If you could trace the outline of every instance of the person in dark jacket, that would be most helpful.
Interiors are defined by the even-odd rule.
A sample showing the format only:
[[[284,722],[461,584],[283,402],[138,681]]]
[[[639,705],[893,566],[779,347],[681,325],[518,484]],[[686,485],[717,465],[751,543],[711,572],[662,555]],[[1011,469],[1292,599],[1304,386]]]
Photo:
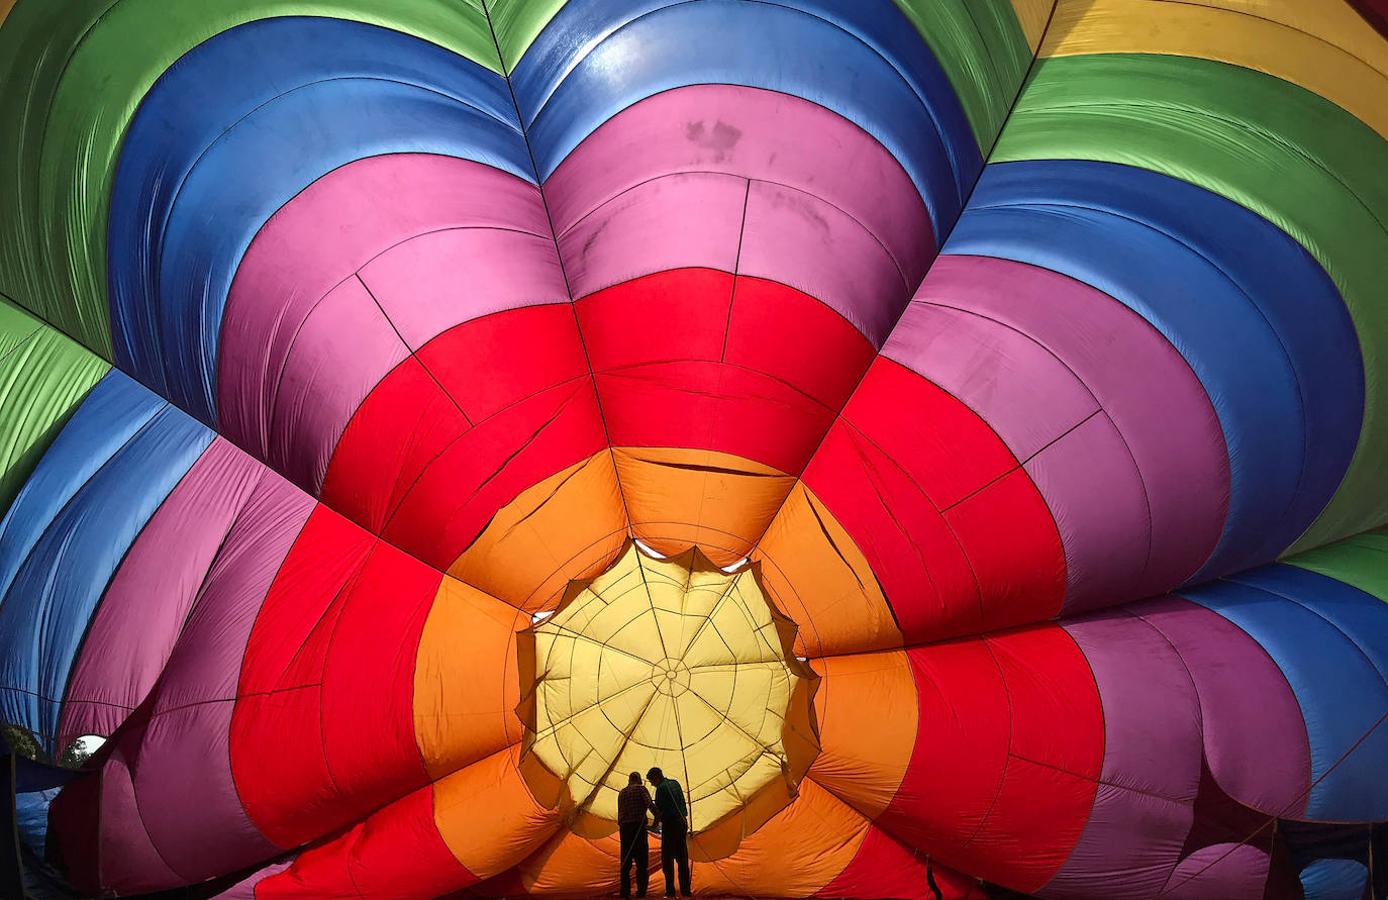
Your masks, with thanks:
[[[648,865],[649,849],[647,827],[647,811],[658,815],[657,809],[638,772],[631,772],[629,778],[629,784],[618,793],[618,818],[621,859],[621,897],[631,898],[631,869],[634,862],[636,871],[636,897],[646,897],[648,885]]]
[[[675,897],[675,867],[678,866],[680,896],[692,896],[690,864],[688,850],[689,822],[688,811],[681,787],[677,781],[664,777],[660,768],[652,767],[646,776],[655,788],[654,801],[661,828],[661,855],[666,897]]]

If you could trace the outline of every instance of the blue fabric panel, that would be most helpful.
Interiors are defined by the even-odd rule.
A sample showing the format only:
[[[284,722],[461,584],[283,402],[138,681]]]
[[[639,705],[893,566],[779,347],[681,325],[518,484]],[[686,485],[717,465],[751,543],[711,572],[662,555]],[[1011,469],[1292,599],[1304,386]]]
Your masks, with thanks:
[[[82,639],[109,580],[148,519],[213,439],[213,433],[115,370],[103,382],[125,382],[124,386],[90,393],[72,422],[85,434],[98,425],[113,433],[128,430],[129,392],[138,390],[159,405],[153,415],[141,415],[144,423],[116,448],[103,439],[95,451],[64,430],[45,455],[21,498],[25,500],[23,515],[9,515],[0,526],[0,543],[8,546],[12,538],[27,547],[0,600],[0,718],[32,730],[51,754],[58,751],[54,745],[61,700]],[[49,505],[25,497],[31,488],[68,495],[49,518],[35,514]]]
[[[1354,327],[1337,289],[1315,260],[1283,231],[1238,204],[1185,182],[1139,168],[1085,161],[1029,161],[988,166],[944,252],[1009,258],[1058,271],[1106,292],[1150,321],[1188,361],[1215,406],[1228,446],[1232,484],[1229,512],[1220,543],[1192,583],[1272,561],[1302,533],[1333,495],[1354,452],[1362,419],[1364,391],[1362,363]]]
[[[1347,606],[1344,595],[1325,601],[1321,596],[1301,596],[1295,601],[1249,584],[1227,580],[1181,591],[1182,595],[1232,621],[1263,647],[1283,673],[1298,702],[1306,725],[1311,753],[1312,788],[1303,817],[1312,821],[1373,821],[1388,818],[1388,780],[1382,777],[1382,761],[1388,758],[1388,725],[1378,724],[1388,707],[1388,683],[1351,638],[1319,610]],[[1292,809],[1286,818],[1304,818]]]
[[[1322,859],[1313,862],[1300,872],[1300,878],[1305,900],[1362,900],[1368,881],[1368,869],[1362,861],[1341,859]]]
[[[850,119],[879,140],[904,166],[925,200],[937,235],[948,233],[981,166],[981,157],[962,107],[943,70],[908,21],[893,4],[850,0],[800,0],[780,3],[709,0],[695,3],[661,0],[614,3],[607,0],[573,0],[554,17],[517,65],[512,81],[541,177],[546,179],[574,147],[614,114],[651,95],[691,84],[731,84],[773,90],[807,99]]]
[[[499,76],[436,45],[382,28],[332,19],[278,17],[227,30],[191,51],[161,77],[144,100],[124,142],[113,191],[108,252],[111,316],[116,361],[122,368],[209,424],[215,424],[214,382],[219,326],[231,279],[254,234],[277,209],[323,174],[360,158],[398,152],[431,152],[475,160],[535,181],[507,86]]]

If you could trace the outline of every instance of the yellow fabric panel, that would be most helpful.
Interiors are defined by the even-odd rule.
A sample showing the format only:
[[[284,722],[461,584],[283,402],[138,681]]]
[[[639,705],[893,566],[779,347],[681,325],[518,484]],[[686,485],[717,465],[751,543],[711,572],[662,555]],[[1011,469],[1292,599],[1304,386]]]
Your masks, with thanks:
[[[812,896],[846,868],[857,852],[868,831],[868,820],[808,778],[799,787],[799,796],[753,834],[744,839],[733,856],[705,861],[698,835],[690,843],[694,885],[699,892],[738,896]]]
[[[822,678],[816,700],[821,749],[810,770],[810,778],[872,819],[888,807],[906,771],[915,744],[919,713],[915,681],[906,655],[902,650],[862,655],[834,657],[813,661]]]
[[[746,557],[795,483],[795,477],[737,456],[713,451],[666,448],[615,448],[614,453],[620,482],[635,536],[664,555],[672,556],[696,545],[714,562],[723,567]]]
[[[543,781],[543,774],[531,767],[521,771],[519,746],[506,749],[437,781],[434,788],[434,821],[446,845],[463,866],[481,878],[489,878],[515,866],[550,839],[562,824],[568,808],[558,802],[561,795],[558,786]],[[549,789],[548,795],[537,796],[532,790],[537,783]]]
[[[515,644],[516,632],[530,625],[529,617],[508,605],[456,580],[444,577],[422,631],[414,676],[414,719],[416,740],[430,776],[436,779],[521,741],[522,727],[515,710],[521,696]]]
[[[568,601],[556,614],[536,624],[527,639],[533,641],[534,687],[526,706],[534,731],[528,747],[547,769],[563,779],[578,806],[588,817],[575,826],[585,835],[607,834],[615,820],[617,792],[627,784],[627,773],[659,766],[682,783],[695,829],[703,829],[742,809],[761,789],[784,777],[789,767],[783,737],[788,717],[808,731],[809,692],[795,690],[801,676],[786,662],[781,632],[749,566],[731,574],[721,571],[696,550],[668,559],[649,558],[633,544],[616,564],[589,583],[571,588]],[[807,710],[797,718],[786,715],[794,696]]]
[[[1046,28],[1047,23],[1057,0],[1011,0],[1014,11],[1033,54],[1036,52]]]
[[[1388,138],[1388,44],[1344,0],[1190,0],[1178,3],[1155,0],[1061,0],[1041,51],[1043,57],[1108,53],[1146,53],[1199,57],[1260,71],[1306,88],[1347,110],[1380,134]]]
[[[533,611],[555,607],[569,580],[591,577],[607,566],[619,553],[627,537],[625,514],[612,463],[612,454],[605,450],[528,488],[495,515],[485,530],[449,568],[452,575],[518,607]]]
[[[803,484],[798,484],[751,557],[762,564],[762,582],[775,607],[800,626],[796,654],[810,657],[900,647],[903,639],[869,564],[845,530]]]

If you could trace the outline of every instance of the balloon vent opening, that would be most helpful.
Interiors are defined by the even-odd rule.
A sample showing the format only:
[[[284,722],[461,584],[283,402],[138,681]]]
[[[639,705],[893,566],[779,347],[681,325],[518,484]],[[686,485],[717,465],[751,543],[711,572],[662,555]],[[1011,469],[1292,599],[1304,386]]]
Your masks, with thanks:
[[[792,652],[798,627],[767,602],[756,563],[725,572],[695,547],[677,556],[656,557],[631,542],[608,569],[594,578],[570,583],[559,610],[523,631],[519,643],[523,698],[518,710],[526,729],[525,750],[565,783],[575,808],[573,830],[592,837],[615,831],[618,792],[627,785],[629,774],[657,766],[682,784],[696,833],[695,856],[718,857],[733,851],[740,840],[787,804],[820,748],[812,703],[819,676]]]

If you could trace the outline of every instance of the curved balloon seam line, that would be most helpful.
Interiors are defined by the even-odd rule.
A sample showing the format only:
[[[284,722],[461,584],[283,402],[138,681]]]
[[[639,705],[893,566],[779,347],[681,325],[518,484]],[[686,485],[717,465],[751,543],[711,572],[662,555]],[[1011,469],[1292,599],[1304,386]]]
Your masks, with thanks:
[[[1233,853],[1240,847],[1244,846],[1269,826],[1275,827],[1277,823],[1293,805],[1289,804],[1282,814],[1268,816],[1267,821],[1242,840],[1234,844],[1225,852],[1177,884],[1177,888],[1190,883]],[[1349,759],[1357,750],[1360,745],[1388,720],[1388,711],[1385,711],[1373,726],[1360,737],[1320,778],[1316,779],[1294,803],[1307,799],[1318,783],[1326,777],[1337,767]],[[1168,878],[1168,883],[1157,896],[1165,896],[1171,887],[1170,880],[1175,875],[1174,870]],[[1337,824],[1363,824],[1358,822],[1342,822]]]
[[[1168,113],[1179,113],[1219,123],[1235,131],[1254,134],[1269,144],[1300,160],[1335,183],[1388,235],[1388,226],[1354,188],[1316,154],[1264,127],[1261,121],[1234,119],[1207,107],[1198,107],[1140,95],[1124,100],[1110,93],[1106,98],[1092,101],[1039,103],[1019,110],[1022,116],[1057,114],[1078,111],[1083,115],[1138,109],[1149,111],[1156,109]],[[1194,60],[1217,67],[1250,73],[1285,86],[1284,93],[1302,94],[1338,111],[1346,118],[1383,142],[1388,140],[1355,116],[1316,92],[1271,74],[1218,60],[1168,54],[1110,53],[1068,58],[1075,59],[1105,57],[1128,58],[1147,56],[1164,56],[1171,59]],[[1271,223],[1267,216],[1225,193],[1165,172],[1157,171],[1228,200]],[[1320,254],[1280,226],[1271,224],[1298,243],[1325,268]],[[1022,161],[1008,159],[1000,162]]]
[[[1147,0],[1147,2],[1160,2],[1177,4],[1211,12],[1217,14],[1211,18],[1221,18],[1218,13],[1226,13],[1236,16],[1240,16],[1266,23],[1276,29],[1282,29],[1303,35],[1313,41],[1356,61],[1388,82],[1388,74],[1356,53],[1321,36],[1289,23],[1267,17],[1246,9],[1232,9],[1221,7],[1213,7],[1207,4],[1190,0]],[[1199,50],[1183,54],[1173,53],[1151,54],[1203,59],[1214,62],[1225,62],[1208,56],[1198,55]],[[1107,52],[1124,52],[1122,51],[1099,51],[1083,54],[1064,54],[1068,55],[1100,55]],[[1272,72],[1261,69],[1255,69],[1280,80],[1287,80]],[[1297,84],[1310,92],[1316,92]],[[1327,100],[1331,99],[1318,94]]]
[[[164,248],[167,241],[168,229],[183,190],[201,161],[223,140],[252,116],[290,95],[325,84],[349,81],[364,81],[398,85],[406,89],[436,96],[452,102],[460,107],[472,110],[515,132],[511,125],[493,117],[487,112],[467,101],[431,87],[397,79],[374,76],[353,75],[325,78],[299,85],[268,98],[246,112],[226,127],[191,160],[182,174],[163,207],[158,239],[152,245],[158,248],[157,261],[159,265],[151,271],[142,274],[153,274],[155,284],[143,286],[152,289],[146,299],[154,302],[149,305],[156,321],[163,321],[163,293],[162,289]],[[221,302],[218,314],[217,340],[211,349],[220,350],[225,309],[234,276],[254,240],[274,216],[272,212],[255,230],[239,251],[234,252],[235,260],[227,260],[229,278],[225,295],[210,298],[205,294],[203,300],[204,306],[209,298]],[[285,207],[320,179],[315,179],[294,193],[280,208]],[[163,379],[168,380],[167,361],[160,360],[160,373]],[[215,391],[211,391],[210,408],[214,416],[217,408]],[[108,258],[107,271],[108,291],[111,278],[111,266]],[[336,167],[327,174],[349,165],[357,160],[353,160]],[[199,343],[199,355],[208,348],[206,344]],[[156,339],[160,350],[164,342],[161,337]],[[112,341],[116,323],[112,322]],[[148,252],[153,248],[147,244],[144,251]],[[140,102],[142,108],[148,94]],[[105,252],[110,253],[109,240]],[[117,163],[117,176],[121,173]],[[109,229],[109,205],[107,216]],[[215,379],[215,371],[209,373]],[[108,298],[108,309],[112,301]],[[205,308],[200,311],[205,314]]]
[[[91,471],[52,514],[16,565],[13,576],[0,589],[0,604],[7,596],[22,572],[29,567],[35,552],[58,520],[78,502],[78,498],[112,461],[142,435],[146,433],[160,413],[173,405],[166,401],[156,409],[98,465]],[[3,527],[9,523],[11,516],[7,513],[0,521],[0,534],[3,534]]]
[[[1247,574],[1247,571],[1220,579],[1248,589],[1279,598],[1304,609],[1318,619],[1324,622],[1347,643],[1353,646],[1357,655],[1361,657],[1368,666],[1377,673],[1384,682],[1385,695],[1388,695],[1388,672],[1376,662],[1357,636],[1348,631],[1338,623],[1313,606],[1298,598],[1264,585],[1240,579],[1240,574]],[[1336,579],[1330,579],[1357,591],[1354,586]]]
[[[1155,539],[1150,492],[1142,470],[1127,438],[1113,416],[1086,382],[1059,353],[1038,338],[1009,323],[978,311],[935,300],[922,298],[911,302],[956,311],[995,324],[1021,337],[1042,350],[1051,358],[1061,365],[1085,391],[1094,403],[1095,411],[1070,427],[1060,436],[1050,441],[1023,460],[1018,458],[1021,469],[1064,437],[1094,417],[1095,413],[1102,413],[1112,427],[1114,434],[1122,444],[1137,476],[1142,493],[1147,519],[1145,558],[1141,572],[1144,576],[1150,568]],[[976,413],[997,434],[1001,435],[981,413]],[[1045,501],[1045,493],[1037,486],[1038,492]],[[988,259],[993,257],[973,256],[979,259]]]
[[[581,325],[574,296],[545,189],[546,180],[540,176],[525,117],[516,94],[511,69],[506,64],[490,9],[483,3],[483,11],[502,69],[501,75],[511,97],[523,145],[526,149],[549,230],[573,321],[588,370],[589,379],[612,466],[614,481],[621,501],[628,537],[634,537],[630,507],[618,468],[610,430],[597,388],[596,374],[589,349]]]
[[[294,348],[302,332],[307,326],[309,320],[333,292],[354,279],[358,281],[380,311],[383,317],[407,351],[409,357],[414,359],[435,383],[443,394],[459,412],[470,427],[474,424],[458,402],[419,357],[418,353],[430,342],[455,328],[485,319],[491,316],[517,309],[559,304],[563,300],[540,300],[534,303],[524,300],[517,305],[485,313],[450,325],[437,334],[432,336],[417,348],[407,341],[384,306],[377,298],[375,293],[361,276],[363,271],[374,262],[393,250],[418,238],[457,231],[492,231],[524,235],[544,239],[544,236],[520,229],[486,225],[464,225],[462,226],[447,226],[428,230],[399,240],[377,253],[352,272],[330,287],[306,310],[302,319],[294,329],[280,363],[278,375],[272,380],[267,378],[265,385],[275,384],[274,398],[271,404],[270,415],[266,416],[264,423],[268,425],[277,418],[273,408],[278,402],[279,395]],[[401,364],[402,360],[391,367],[384,375],[379,378],[367,396],[383,383]],[[270,437],[268,433],[264,434],[266,451],[256,455],[274,470],[275,466],[263,457],[269,456]],[[411,155],[416,154],[383,154],[361,159],[376,159],[384,156]],[[220,378],[216,378],[217,383],[214,388],[220,385]],[[520,399],[523,400],[536,395],[532,394]],[[464,159],[459,157],[447,157],[451,159]],[[213,376],[220,375],[220,370]]]
[[[985,169],[989,164],[1003,133],[1016,109],[1023,90],[1030,79],[1040,58],[1039,53],[1054,20],[1055,11],[1059,3],[1055,2],[1052,6],[1044,27],[1038,40],[1037,49],[1033,54],[1032,61],[1018,84],[1007,114],[1000,123],[992,145],[987,153],[981,155],[981,165],[974,179],[974,183],[967,194],[960,198],[960,214],[943,234],[935,233],[936,247],[934,256],[927,262],[922,281],[927,277],[948,241],[949,235],[960,218],[969,207],[969,202]],[[843,419],[842,414],[863,384],[868,373],[879,358],[884,358],[880,349],[864,368],[845,397],[834,419],[822,434],[818,442],[807,458],[806,464],[796,476],[796,480],[790,491],[767,521],[767,525],[762,529],[761,534],[752,542],[748,555],[755,551],[776,520],[780,517],[795,486],[803,484],[803,474],[813,462],[836,424]],[[909,301],[899,312],[888,330],[888,339],[909,306]],[[932,217],[926,216],[931,222],[933,231],[935,226]],[[919,284],[915,290],[919,292]],[[896,164],[901,165],[898,159]]]
[[[747,364],[728,361],[703,358],[686,357],[654,360],[623,364],[603,369],[603,376],[629,377],[625,373],[636,372],[656,366],[688,363],[713,364],[722,369],[734,370],[758,376],[788,389],[811,403],[819,409],[831,414],[835,412],[833,406],[816,397],[803,388],[782,377]],[[671,388],[672,391],[683,393],[705,393],[692,388]],[[722,453],[727,452],[706,448],[672,448],[670,449],[686,449]],[[783,401],[766,398],[769,402],[785,405]],[[734,396],[721,392],[718,396],[728,397]],[[775,467],[763,462],[762,464],[774,469]],[[744,278],[756,276],[733,276]],[[794,477],[787,473],[782,473],[788,477]],[[817,301],[822,305],[828,307],[821,301]],[[844,320],[846,324],[853,325]],[[729,454],[736,456],[740,454]]]
[[[745,233],[746,211],[750,196],[750,190],[753,183],[768,184],[809,197],[834,209],[858,226],[882,251],[891,261],[904,287],[909,291],[909,279],[904,270],[902,262],[877,233],[855,216],[836,204],[806,189],[778,181],[710,170],[691,169],[664,173],[649,177],[627,187],[607,198],[575,220],[559,236],[559,240],[568,235],[584,221],[628,193],[658,181],[690,175],[711,175],[747,182],[747,194],[744,198],[743,221],[742,228]],[[575,303],[603,291],[647,276],[634,276],[595,288],[575,299]],[[720,270],[717,266],[681,266],[674,269],[659,270],[648,275],[685,268],[705,268]],[[928,225],[929,220],[928,211],[925,218]],[[738,244],[740,256],[741,237]],[[733,274],[737,274],[735,265]]]
[[[1240,295],[1247,301],[1247,307],[1255,311],[1266,326],[1266,332],[1275,340],[1285,364],[1285,370],[1296,389],[1297,405],[1300,411],[1301,452],[1297,480],[1283,506],[1282,515],[1284,519],[1295,502],[1301,488],[1311,456],[1308,451],[1310,429],[1307,420],[1307,406],[1300,374],[1279,330],[1242,286],[1220,266],[1197,249],[1174,235],[1143,221],[1115,211],[1066,203],[1013,203],[981,205],[977,209],[1002,212],[1017,211],[1030,211],[1047,214],[1050,207],[1062,209],[1077,209],[1104,213],[1129,222],[1164,236],[1185,248],[1206,263],[1216,272]],[[1124,301],[1084,279],[1058,272],[1103,293],[1131,310],[1144,319],[1161,334],[1163,340],[1185,359],[1187,365],[1195,373],[1195,365],[1147,316]],[[1147,302],[1141,303],[1155,315],[1160,309]],[[1319,515],[1319,511],[1311,516],[1302,532],[1312,524]],[[1320,504],[1319,510],[1323,510],[1334,496],[1333,490],[1324,503]],[[1196,372],[1208,400],[1211,392]],[[1230,435],[1225,431],[1226,454]],[[1349,466],[1348,462],[1340,476],[1341,482]],[[1283,552],[1296,542],[1293,541],[1277,553]],[[1050,271],[1057,271],[1044,266],[1035,266]],[[1218,551],[1217,546],[1209,558],[1213,558]],[[1356,439],[1356,447],[1362,437],[1362,432]],[[1225,430],[1221,420],[1221,431]]]
[[[74,701],[69,696],[88,639],[113,583],[138,543],[141,536],[167,500],[211,447],[213,442],[209,442],[186,472],[180,477],[124,550],[100,594],[79,640],[59,697],[49,701],[60,706],[59,731],[61,731],[61,711]],[[197,594],[189,605],[163,664],[159,668],[160,674],[133,706],[97,701],[75,701],[80,702],[99,702],[103,705],[127,708],[132,712],[144,703],[154,692],[159,685],[164,668],[178,643],[190,620],[200,605],[202,592],[212,571],[222,557],[240,515],[258,484],[262,473],[256,473],[256,485],[249,486],[237,504],[237,513],[231,517],[208,563],[207,571],[199,582]]]
[[[954,190],[952,192],[958,208],[962,209],[965,199],[959,189],[962,185],[962,172],[954,168],[955,164],[965,162],[954,159],[949,147],[943,139],[943,131],[933,109],[921,97],[910,80],[902,75],[901,71],[874,46],[865,42],[854,33],[831,21],[816,15],[808,11],[786,6],[771,0],[750,0],[763,6],[779,8],[814,21],[823,23],[830,28],[849,36],[868,49],[896,75],[898,79],[916,99],[917,103],[921,106],[934,129],[937,144],[943,158],[949,162]],[[558,79],[554,82],[554,86],[536,108],[535,114],[527,124],[523,114],[520,120],[524,128],[533,127],[547,107],[554,96],[582,62],[586,61],[596,47],[616,34],[641,20],[680,6],[687,6],[696,0],[676,0],[676,2],[648,11],[631,19],[591,43],[585,55],[575,63]],[[697,81],[666,89],[671,90],[703,84],[770,90],[812,102],[805,98],[787,91],[778,91],[747,83]],[[592,132],[588,133],[571,148],[564,153],[564,157],[552,167],[546,175],[541,176],[538,165],[536,167],[536,177],[543,182],[556,171],[558,167]],[[628,109],[647,98],[641,97],[609,115],[603,124]],[[933,52],[921,37],[921,43],[933,60]],[[924,194],[925,184],[916,184],[917,192]],[[933,215],[929,213],[929,203],[926,210],[934,228],[935,224]],[[882,143],[880,139],[868,132],[878,144]],[[896,159],[897,154],[888,148],[888,152]],[[647,96],[654,96],[665,91],[657,91]],[[859,128],[867,132],[861,124],[854,123]],[[831,109],[831,111],[843,118],[848,118]],[[511,78],[508,74],[507,79],[509,84]],[[978,164],[982,168],[982,158]],[[518,114],[520,111],[519,104],[517,104]],[[923,172],[921,176],[924,181],[925,176]],[[915,184],[915,178],[909,179]],[[896,162],[901,165],[899,157]],[[950,90],[954,91],[951,84]],[[957,103],[957,93],[955,97]]]

